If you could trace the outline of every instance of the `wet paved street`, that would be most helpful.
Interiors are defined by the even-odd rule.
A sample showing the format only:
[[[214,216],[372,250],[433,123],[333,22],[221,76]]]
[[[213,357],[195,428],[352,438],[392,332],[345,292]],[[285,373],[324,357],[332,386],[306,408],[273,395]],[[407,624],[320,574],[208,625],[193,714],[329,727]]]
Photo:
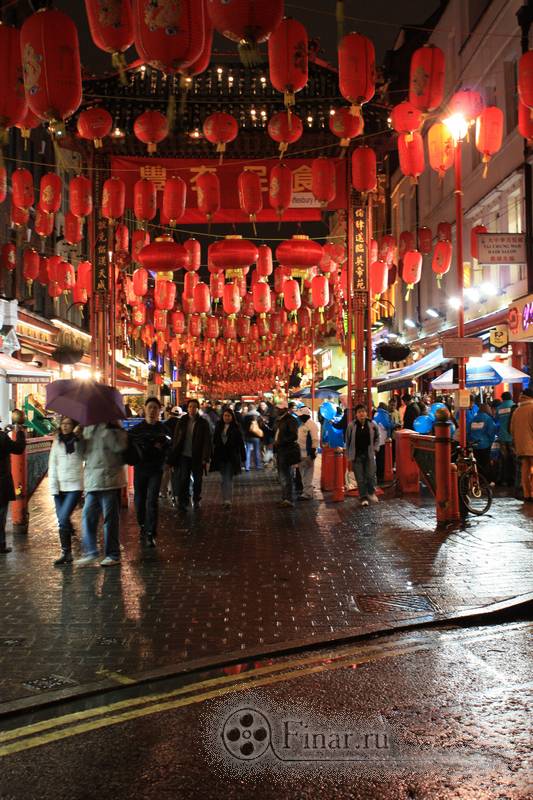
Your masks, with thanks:
[[[353,497],[340,504],[306,502],[289,511],[277,508],[278,487],[271,473],[244,475],[238,481],[234,508],[223,512],[216,478],[208,478],[202,511],[181,515],[164,503],[158,549],[141,548],[132,511],[124,513],[123,558],[121,569],[54,569],[51,564],[59,549],[51,505],[44,484],[32,501],[30,535],[13,537],[13,553],[1,561],[0,710],[13,701],[40,702],[58,692],[77,694],[88,687],[121,685],[149,673],[180,670],[283,650],[291,647],[453,616],[533,592],[533,510],[512,498],[497,499],[489,516],[473,522],[468,530],[435,534],[433,506],[392,498],[368,509],[360,509]]]

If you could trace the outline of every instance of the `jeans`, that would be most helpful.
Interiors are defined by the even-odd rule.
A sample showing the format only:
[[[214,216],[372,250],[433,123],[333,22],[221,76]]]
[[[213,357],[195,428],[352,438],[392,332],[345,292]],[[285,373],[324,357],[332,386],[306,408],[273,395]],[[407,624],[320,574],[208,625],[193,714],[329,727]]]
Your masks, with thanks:
[[[111,489],[109,490],[89,492],[86,494],[82,518],[82,548],[85,555],[98,556],[97,539],[97,532],[100,515],[102,512],[104,528],[104,546],[105,556],[116,560],[120,560],[119,529],[120,495],[121,489]]]
[[[0,506],[0,550],[5,549],[6,545],[6,524],[8,509],[8,504]]]
[[[278,455],[277,460],[278,475],[281,487],[282,500],[288,500],[293,503],[293,467]]]
[[[221,476],[222,496],[224,502],[231,502],[233,491],[233,467],[230,461],[221,464],[220,470]]]
[[[251,461],[251,455],[253,450],[254,460],[256,469],[262,469],[261,456],[261,440],[257,437],[253,439],[245,442],[246,456],[245,467],[246,471],[250,471]]]
[[[160,470],[155,469],[151,472],[147,472],[145,468],[134,467],[134,502],[138,524],[149,536],[156,536],[157,532],[159,494],[163,472]]]
[[[203,472],[203,463],[198,464],[190,457],[181,455],[177,469],[177,478],[178,502],[180,506],[188,506],[190,499],[190,478],[192,473],[193,481],[193,499],[194,503],[199,503],[201,499],[201,495]]]
[[[357,455],[354,461],[354,470],[358,487],[360,499],[364,499],[375,493],[375,474],[374,465],[367,455]]]
[[[59,530],[60,541],[62,550],[70,553],[71,549],[71,538],[73,530],[71,520],[71,516],[81,497],[82,491],[69,491],[67,492],[61,492],[54,496],[55,507]]]
[[[298,464],[302,482],[302,496],[312,498],[313,496],[313,482],[315,462],[309,455]]]

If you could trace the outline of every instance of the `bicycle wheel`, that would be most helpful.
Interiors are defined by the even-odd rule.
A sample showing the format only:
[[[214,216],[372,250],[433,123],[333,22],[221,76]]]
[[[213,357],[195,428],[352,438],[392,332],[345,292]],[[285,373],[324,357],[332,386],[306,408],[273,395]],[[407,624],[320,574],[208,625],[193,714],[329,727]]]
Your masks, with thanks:
[[[460,476],[459,485],[459,492],[463,502],[469,512],[475,515],[483,515],[490,509],[493,497],[492,491],[487,480],[480,474],[476,475],[474,472],[467,472]]]

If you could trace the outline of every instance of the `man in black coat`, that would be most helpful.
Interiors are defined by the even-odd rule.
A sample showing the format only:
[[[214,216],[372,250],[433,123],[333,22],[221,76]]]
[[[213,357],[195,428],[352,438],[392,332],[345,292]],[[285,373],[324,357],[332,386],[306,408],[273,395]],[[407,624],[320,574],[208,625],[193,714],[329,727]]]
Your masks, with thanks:
[[[9,502],[16,499],[15,491],[11,469],[11,454],[21,455],[24,452],[26,445],[25,435],[22,426],[15,425],[16,439],[12,440],[6,431],[0,431],[0,554],[6,554],[11,552],[12,548],[6,546],[6,533],[5,529]]]
[[[212,445],[210,425],[205,417],[201,417],[199,413],[199,403],[196,399],[188,401],[187,414],[180,418],[176,424],[172,446],[168,460],[177,472],[178,508],[182,511],[187,510],[190,500],[190,479],[192,473],[193,481],[193,508],[200,509],[202,481],[203,475],[211,458]]]
[[[296,406],[293,402],[277,420],[276,431],[274,441],[274,448],[276,455],[278,472],[282,493],[282,499],[280,505],[284,507],[292,507],[294,487],[293,480],[293,468],[300,460],[300,449],[297,442],[298,434],[298,422],[291,409]]]
[[[403,425],[404,429],[414,430],[414,422],[421,414],[420,407],[413,397],[407,393],[401,398],[406,406],[403,421]]]

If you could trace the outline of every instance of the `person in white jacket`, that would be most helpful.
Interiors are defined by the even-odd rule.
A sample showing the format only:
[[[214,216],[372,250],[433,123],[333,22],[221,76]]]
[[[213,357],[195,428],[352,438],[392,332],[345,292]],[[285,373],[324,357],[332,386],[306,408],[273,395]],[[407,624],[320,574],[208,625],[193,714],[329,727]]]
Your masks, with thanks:
[[[302,481],[303,490],[298,499],[301,500],[309,500],[313,499],[313,484],[315,460],[320,437],[319,428],[312,418],[311,411],[308,407],[304,406],[297,411],[298,420],[300,424],[298,430],[298,444],[300,448],[301,456],[301,460],[298,465]]]
[[[68,417],[62,417],[60,425],[60,429],[52,445],[49,458],[48,474],[50,495],[53,495],[58,523],[61,552],[61,556],[53,562],[55,566],[61,566],[72,563],[71,540],[73,530],[71,520],[71,516],[81,498],[83,487],[83,465],[81,444],[74,432],[77,423]]]

